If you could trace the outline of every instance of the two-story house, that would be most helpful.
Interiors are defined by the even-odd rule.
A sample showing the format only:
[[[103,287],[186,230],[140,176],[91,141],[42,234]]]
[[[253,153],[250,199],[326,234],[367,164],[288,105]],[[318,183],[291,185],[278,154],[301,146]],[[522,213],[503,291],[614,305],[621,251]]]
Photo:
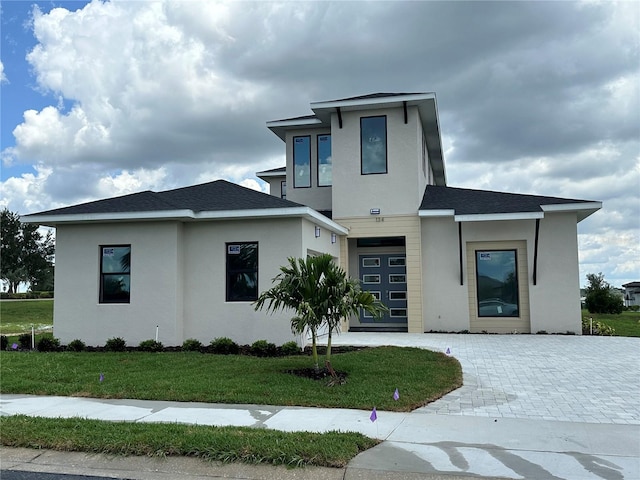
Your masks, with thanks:
[[[598,202],[447,187],[436,100],[434,93],[378,94],[310,104],[313,115],[268,122],[267,126],[286,144],[286,166],[256,174],[270,184],[270,196],[223,181],[163,192],[145,192],[29,215],[22,220],[57,227],[54,334],[64,342],[77,338],[96,345],[113,336],[123,336],[131,343],[152,338],[157,326],[162,343],[179,344],[186,338],[210,339],[226,335],[244,344],[263,338],[279,343],[292,338],[287,311],[269,315],[254,311],[252,303],[289,258],[328,252],[356,279],[390,309],[382,320],[363,315],[344,320],[343,330],[412,332],[459,331],[509,333],[580,331],[577,223],[602,207]]]

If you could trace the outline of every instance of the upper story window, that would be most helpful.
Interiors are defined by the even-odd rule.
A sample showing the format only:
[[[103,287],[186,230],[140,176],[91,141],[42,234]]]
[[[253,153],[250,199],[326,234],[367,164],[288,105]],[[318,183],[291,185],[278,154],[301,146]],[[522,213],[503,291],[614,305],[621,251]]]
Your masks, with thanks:
[[[332,164],[331,141],[331,135],[317,135],[317,164],[318,186],[332,186]]]
[[[293,149],[294,171],[294,188],[309,187],[311,186],[311,161],[310,136],[293,137]]]
[[[130,282],[131,260],[131,245],[118,245],[116,246],[101,246],[100,249],[101,256],[100,261],[100,286],[99,303],[130,303]]]
[[[255,301],[258,297],[258,244],[254,242],[248,243],[245,242],[241,243],[227,243],[226,264],[226,302]]]
[[[361,129],[361,174],[376,174],[387,173],[387,145],[386,116],[377,116],[373,117],[364,117],[360,119]]]
[[[286,199],[286,187],[287,189],[286,181],[281,181],[281,195],[280,195],[282,199]]]

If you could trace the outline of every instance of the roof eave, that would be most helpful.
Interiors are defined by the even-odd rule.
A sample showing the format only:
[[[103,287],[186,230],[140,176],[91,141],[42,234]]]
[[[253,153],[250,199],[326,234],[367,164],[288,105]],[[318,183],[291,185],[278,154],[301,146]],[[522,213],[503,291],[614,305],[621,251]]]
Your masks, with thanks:
[[[292,130],[298,130],[304,128],[321,128],[323,127],[330,128],[330,125],[327,125],[318,118],[307,118],[303,119],[279,120],[266,122],[267,127],[282,140],[286,142],[286,132]]]
[[[588,217],[602,208],[602,202],[579,202],[575,203],[567,203],[559,204],[541,205],[542,210],[545,212],[576,212],[578,221],[580,222]]]
[[[137,221],[183,221],[244,220],[266,218],[277,218],[294,217],[305,218],[318,224],[337,234],[346,235],[349,230],[309,207],[301,206],[295,207],[210,211],[194,212],[190,210],[159,211],[149,212],[133,212],[54,215],[27,215],[20,218],[23,222],[53,227],[66,224],[107,223],[119,223]]]

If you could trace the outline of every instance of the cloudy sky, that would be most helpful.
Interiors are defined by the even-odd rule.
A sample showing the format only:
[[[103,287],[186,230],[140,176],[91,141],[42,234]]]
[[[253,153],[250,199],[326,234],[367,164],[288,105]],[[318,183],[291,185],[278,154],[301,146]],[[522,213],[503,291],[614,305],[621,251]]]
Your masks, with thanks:
[[[97,1],[6,1],[1,2],[1,123],[2,187],[0,205],[23,214],[147,189],[161,190],[224,178],[257,189],[267,189],[254,172],[284,165],[284,144],[264,126],[266,121],[310,114],[309,103],[377,92],[436,92],[449,186],[453,186],[603,201],[604,208],[579,224],[581,285],[586,274],[601,272],[615,286],[640,278],[640,2],[329,2]]]

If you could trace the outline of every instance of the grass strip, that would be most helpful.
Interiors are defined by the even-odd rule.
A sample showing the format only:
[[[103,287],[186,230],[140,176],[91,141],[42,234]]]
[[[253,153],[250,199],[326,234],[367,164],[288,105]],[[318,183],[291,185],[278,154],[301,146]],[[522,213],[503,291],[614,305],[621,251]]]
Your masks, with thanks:
[[[296,376],[285,371],[311,366],[311,358],[305,355],[277,358],[263,358],[233,355],[227,356],[188,352],[170,353],[147,353],[139,352],[117,353],[80,353],[0,352],[0,389],[1,393],[183,401],[218,403],[310,406],[366,409],[376,408],[391,411],[409,411],[429,403],[462,385],[462,370],[458,361],[441,353],[415,348],[380,347],[332,355],[334,369],[347,373],[347,383],[328,387],[325,382]],[[401,397],[394,401],[393,394],[397,387]],[[105,379],[99,381],[101,372]]]
[[[123,422],[112,422],[74,418],[67,419],[19,416],[0,417],[0,443],[5,446],[135,456],[153,456],[157,457],[178,456],[197,457],[205,460],[227,462],[262,463],[295,467],[309,466],[342,467],[357,454],[374,446],[379,442],[358,433],[331,432],[325,433],[289,432],[241,427],[220,427],[174,424],[150,424]]]

